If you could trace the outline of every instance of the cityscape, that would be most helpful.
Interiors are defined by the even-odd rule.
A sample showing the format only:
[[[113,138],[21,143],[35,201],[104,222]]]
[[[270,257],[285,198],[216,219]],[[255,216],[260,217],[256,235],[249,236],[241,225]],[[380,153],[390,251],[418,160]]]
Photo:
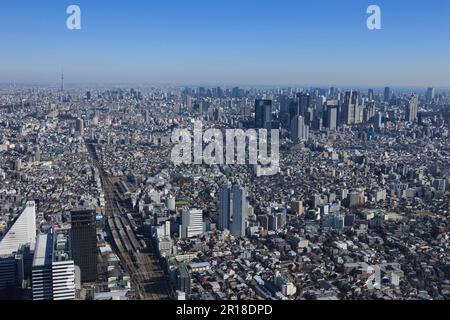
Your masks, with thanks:
[[[233,83],[220,77],[213,81],[199,79],[185,85],[186,78],[174,76],[173,81],[134,82],[119,77],[105,81],[90,74],[91,67],[43,69],[43,78],[33,78],[34,72],[11,75],[7,62],[1,61],[7,78],[0,77],[0,300],[162,300],[185,301],[404,300],[450,300],[449,214],[450,205],[450,79],[442,66],[444,78],[428,84],[407,85],[409,79],[394,85],[387,74],[385,84],[376,79],[373,86],[342,73],[342,85],[329,85],[326,74],[321,85],[278,84],[292,81],[245,85],[238,72]],[[86,70],[86,82],[80,79],[81,70]],[[82,29],[66,32],[89,32]],[[419,81],[428,81],[429,74]],[[83,20],[82,28],[90,23]]]

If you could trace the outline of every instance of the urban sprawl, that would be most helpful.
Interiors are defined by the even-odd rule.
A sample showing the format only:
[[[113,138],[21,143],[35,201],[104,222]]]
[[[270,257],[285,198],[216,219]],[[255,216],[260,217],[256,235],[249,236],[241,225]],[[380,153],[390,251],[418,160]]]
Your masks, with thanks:
[[[66,300],[127,300],[131,299],[214,300],[359,300],[363,299],[406,300],[444,300],[450,298],[449,214],[450,206],[450,91],[435,89],[270,88],[145,86],[123,87],[65,87],[63,77],[60,87],[1,85],[0,91],[0,299]],[[279,166],[273,175],[264,175],[264,168],[246,161],[219,165],[202,163],[176,164],[170,158],[176,142],[171,139],[175,129],[193,130],[195,122],[201,122],[204,129],[229,130],[279,130]],[[211,142],[202,137],[204,146]]]

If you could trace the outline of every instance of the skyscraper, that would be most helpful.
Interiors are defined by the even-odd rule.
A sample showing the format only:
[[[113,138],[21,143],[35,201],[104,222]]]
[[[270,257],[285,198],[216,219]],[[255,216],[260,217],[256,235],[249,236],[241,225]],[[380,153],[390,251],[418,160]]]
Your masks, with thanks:
[[[327,116],[326,127],[331,131],[336,131],[338,126],[338,106],[337,101],[328,101],[327,104]]]
[[[347,91],[345,95],[343,110],[343,113],[345,124],[350,125],[356,124],[361,122],[361,109],[359,105],[358,92],[352,91]]]
[[[218,220],[218,226],[219,230],[222,230],[229,229],[229,223],[231,214],[230,209],[231,211],[230,194],[230,186],[229,184],[225,184],[219,187],[219,197]]]
[[[369,89],[368,92],[368,97],[369,101],[373,101],[374,99],[374,91],[373,89]]]
[[[390,102],[392,95],[392,93],[390,87],[386,87],[384,91],[384,102]]]
[[[84,121],[80,118],[79,117],[76,121],[76,127],[75,129],[78,134],[82,137],[84,133]]]
[[[204,232],[203,215],[203,211],[200,209],[194,209],[184,208],[182,212],[182,222],[180,226],[180,238],[184,239],[202,235]]]
[[[260,129],[271,129],[272,121],[272,100],[263,100],[259,99],[255,101],[255,128]]]
[[[305,125],[304,117],[302,116],[297,116],[292,122],[291,135],[291,139],[294,141],[298,140],[303,141],[308,140],[309,136],[309,126]]]
[[[70,238],[72,249],[72,256],[75,263],[81,270],[81,280],[83,283],[90,282],[95,282],[97,278],[97,244],[95,220],[95,212],[91,209],[86,209],[74,209],[71,213],[71,223]]]
[[[0,241],[0,255],[10,255],[18,250],[22,245],[29,244],[31,248],[34,248],[36,239],[36,207],[35,202],[27,202],[24,208],[18,215],[15,219],[12,225]]]
[[[35,252],[32,269],[32,286],[33,300],[75,300],[75,266],[71,256],[69,233],[69,229],[55,229],[53,234],[42,234],[37,237]]]
[[[306,93],[298,93],[297,96],[298,101],[298,105],[299,115],[305,117],[308,110],[310,106],[310,95]]]
[[[432,102],[435,97],[435,88],[428,88],[427,91],[426,98],[428,103]]]
[[[232,221],[230,230],[233,235],[237,237],[245,237],[246,224],[248,213],[247,193],[246,189],[239,186],[239,185],[235,185],[231,188],[232,212]]]
[[[414,94],[410,97],[410,98],[408,102],[406,113],[406,121],[410,122],[412,123],[417,121],[418,111],[418,95]]]

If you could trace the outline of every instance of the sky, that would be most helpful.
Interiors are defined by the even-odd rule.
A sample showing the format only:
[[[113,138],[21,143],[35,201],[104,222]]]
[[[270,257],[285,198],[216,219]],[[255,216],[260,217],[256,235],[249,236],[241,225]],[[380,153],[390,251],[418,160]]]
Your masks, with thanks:
[[[67,83],[150,83],[217,85],[328,85],[438,87],[450,88],[450,0],[371,0],[126,0],[16,0],[0,2],[0,83],[57,83],[63,69]],[[381,7],[382,30],[367,30],[367,6],[375,4]],[[81,8],[81,30],[66,29],[67,7],[74,4]]]

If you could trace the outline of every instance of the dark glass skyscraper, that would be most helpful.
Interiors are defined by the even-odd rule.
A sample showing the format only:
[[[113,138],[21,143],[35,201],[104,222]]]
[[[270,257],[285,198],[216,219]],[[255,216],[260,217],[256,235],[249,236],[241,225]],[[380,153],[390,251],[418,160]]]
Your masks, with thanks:
[[[272,100],[256,100],[255,103],[255,127],[258,129],[271,129],[272,121]]]
[[[74,262],[81,270],[81,280],[83,283],[90,282],[95,282],[97,277],[97,245],[95,221],[95,211],[91,209],[82,208],[84,209],[74,209],[71,213],[71,230],[70,234],[72,249],[72,255]]]
[[[389,102],[391,100],[392,94],[390,87],[386,87],[384,91],[384,100],[385,102]]]

